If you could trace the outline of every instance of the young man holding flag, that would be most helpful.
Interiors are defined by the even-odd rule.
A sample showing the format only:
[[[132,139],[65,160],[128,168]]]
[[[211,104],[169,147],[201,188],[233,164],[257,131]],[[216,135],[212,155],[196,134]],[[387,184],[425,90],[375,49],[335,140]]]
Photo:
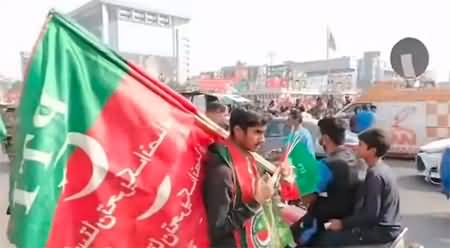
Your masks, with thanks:
[[[261,207],[273,198],[277,178],[280,171],[276,171],[272,177],[265,175],[261,177],[254,159],[250,152],[255,152],[263,142],[266,122],[263,116],[253,111],[237,109],[231,113],[230,122],[230,135],[229,139],[211,145],[206,162],[206,175],[204,187],[204,200],[207,213],[210,245],[215,248],[250,247],[271,247],[272,229],[267,228],[267,223],[261,213]],[[288,170],[282,169],[281,174],[288,176]]]
[[[293,226],[293,231],[299,243],[304,244],[310,243],[318,233],[324,230],[323,224],[333,218],[342,218],[351,215],[355,201],[357,188],[362,182],[364,178],[364,168],[361,167],[352,151],[344,146],[346,128],[345,124],[342,120],[334,118],[324,118],[318,123],[321,135],[320,142],[327,154],[327,158],[319,162],[318,166],[320,173],[320,180],[318,184],[317,191],[312,197],[311,204],[308,210],[308,214],[303,218],[302,222]]]

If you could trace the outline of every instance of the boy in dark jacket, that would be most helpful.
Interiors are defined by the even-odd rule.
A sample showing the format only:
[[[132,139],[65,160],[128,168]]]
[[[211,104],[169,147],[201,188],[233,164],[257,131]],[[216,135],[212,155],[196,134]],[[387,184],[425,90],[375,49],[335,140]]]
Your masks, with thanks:
[[[392,170],[381,159],[389,149],[390,143],[386,134],[381,129],[371,129],[359,135],[360,142],[357,150],[357,154],[360,158],[364,159],[369,168],[363,185],[359,188],[355,208],[353,215],[340,219],[332,219],[324,226],[328,230],[320,234],[318,238],[313,242],[313,246],[326,247],[377,244],[383,244],[393,241],[401,231],[400,216],[400,198],[395,176]]]

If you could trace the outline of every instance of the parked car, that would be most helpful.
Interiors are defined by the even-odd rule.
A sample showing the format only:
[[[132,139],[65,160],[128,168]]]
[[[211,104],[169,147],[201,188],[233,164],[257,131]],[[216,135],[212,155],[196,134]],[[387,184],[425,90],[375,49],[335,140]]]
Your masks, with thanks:
[[[440,167],[443,154],[446,149],[450,147],[450,138],[446,138],[448,139],[443,139],[431,142],[420,147],[419,151],[416,157],[416,167],[419,173],[424,176],[426,181],[433,184],[440,184]]]
[[[287,117],[277,117],[279,118],[274,118],[268,122],[266,131],[265,135],[266,141],[261,147],[259,152],[263,156],[267,156],[272,150],[282,148],[287,137],[291,131],[287,124]],[[315,119],[303,119],[303,127],[309,130],[312,136],[315,147],[316,157],[321,158],[325,157],[325,153],[321,145],[319,144],[320,132],[318,125],[317,126],[318,121]],[[357,135],[347,130],[346,136],[345,145],[352,147],[357,146],[359,142]]]

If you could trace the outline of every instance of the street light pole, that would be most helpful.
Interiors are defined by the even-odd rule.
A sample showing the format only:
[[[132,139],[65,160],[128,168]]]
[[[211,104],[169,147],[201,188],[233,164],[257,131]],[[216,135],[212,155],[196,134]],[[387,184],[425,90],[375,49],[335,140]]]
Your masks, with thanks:
[[[269,60],[269,66],[270,72],[271,72],[273,64],[274,59],[276,55],[274,51],[270,51],[267,56],[268,56]]]

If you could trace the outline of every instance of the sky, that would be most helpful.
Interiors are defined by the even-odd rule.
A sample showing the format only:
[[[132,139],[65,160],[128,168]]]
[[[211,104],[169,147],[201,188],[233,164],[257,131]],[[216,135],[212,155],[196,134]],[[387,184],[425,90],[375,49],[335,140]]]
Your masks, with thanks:
[[[210,70],[217,70],[222,66],[235,64],[238,60],[252,64],[262,64],[269,63],[268,52],[275,52],[274,63],[280,63],[287,60],[302,61],[321,59],[326,58],[326,28],[328,25],[335,38],[337,49],[335,56],[346,56],[361,57],[364,51],[381,51],[384,59],[388,60],[391,48],[396,42],[405,37],[415,37],[424,42],[430,53],[430,69],[434,71],[438,80],[448,80],[449,76],[450,36],[447,19],[448,13],[445,1],[433,0],[376,0],[275,0],[142,0],[128,0],[135,2],[144,2],[161,9],[169,9],[190,15],[192,20],[189,26],[191,42],[191,71],[195,73]],[[54,8],[64,13],[84,4],[88,0],[0,0],[0,7],[0,75],[19,79],[21,75],[20,58],[19,51],[30,51],[49,9]]]

